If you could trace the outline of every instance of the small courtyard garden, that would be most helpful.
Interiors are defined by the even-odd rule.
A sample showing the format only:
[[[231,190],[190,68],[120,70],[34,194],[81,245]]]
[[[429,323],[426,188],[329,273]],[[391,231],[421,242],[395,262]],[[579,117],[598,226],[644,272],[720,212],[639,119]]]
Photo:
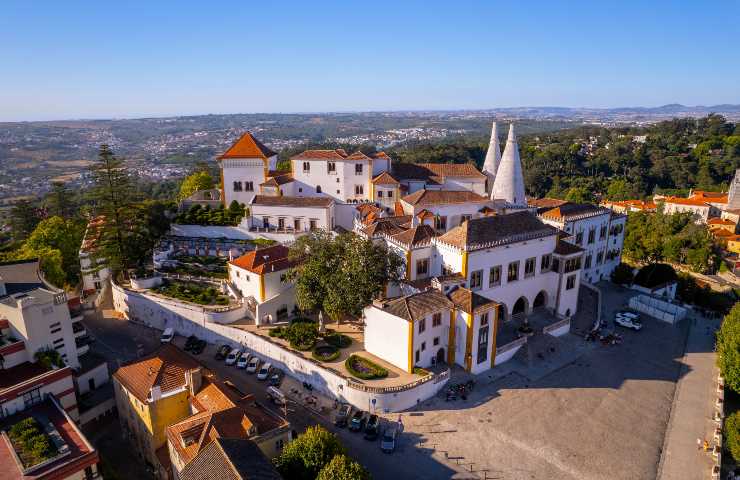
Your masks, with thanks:
[[[58,453],[57,449],[44,432],[40,423],[35,419],[29,417],[13,425],[8,431],[8,436],[24,467],[28,468],[55,457]]]
[[[358,378],[366,380],[369,380],[385,378],[388,374],[388,370],[365,358],[356,355],[352,355],[345,361],[345,366],[349,373]]]
[[[177,299],[201,305],[211,306],[212,305],[222,305],[224,306],[229,304],[229,297],[221,293],[214,285],[167,279],[163,279],[163,284],[152,289],[154,292]]]
[[[318,323],[307,318],[299,318],[292,321],[290,325],[286,326],[280,326],[270,329],[268,333],[271,337],[283,339],[289,343],[291,347],[301,351],[311,351],[314,359],[324,362],[330,362],[336,360],[340,354],[340,349],[348,348],[352,344],[352,340],[349,336],[337,333],[331,329],[325,329],[324,333],[319,333]]]
[[[173,258],[177,262],[177,266],[167,266],[160,269],[161,271],[173,274],[193,276],[204,276],[213,278],[224,279],[228,277],[227,262],[227,258],[209,256],[180,255]]]

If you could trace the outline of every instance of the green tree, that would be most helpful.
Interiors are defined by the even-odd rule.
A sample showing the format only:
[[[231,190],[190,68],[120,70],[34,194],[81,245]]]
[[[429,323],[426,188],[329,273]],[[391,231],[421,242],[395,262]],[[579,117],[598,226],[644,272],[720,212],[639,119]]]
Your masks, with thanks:
[[[400,280],[402,261],[398,256],[390,252],[382,245],[375,245],[370,241],[353,234],[345,234],[334,237],[329,232],[319,231],[299,238],[291,248],[291,257],[301,261],[288,275],[296,280],[296,298],[300,309],[309,311],[322,310],[332,319],[339,322],[344,315],[360,316],[363,308],[381,293],[388,282],[396,282]]]
[[[371,476],[365,468],[357,462],[344,455],[335,455],[332,459],[319,473],[315,480],[370,480]]]
[[[76,214],[76,206],[72,194],[63,182],[53,182],[51,192],[47,195],[46,200],[47,208],[49,215],[57,216],[66,219],[73,218]]]
[[[740,411],[735,411],[727,417],[724,423],[723,432],[726,446],[736,463],[737,463],[740,458]]]
[[[214,188],[213,180],[210,174],[206,171],[198,171],[191,174],[184,179],[181,185],[177,200],[182,200],[187,198],[197,191],[210,189]]]
[[[721,373],[725,380],[727,386],[737,392],[740,392],[740,302],[738,302],[725,317],[721,327],[717,335],[717,343],[716,347],[717,355],[717,362]]]
[[[611,279],[613,283],[622,285],[631,283],[633,279],[633,269],[628,265],[624,263],[620,263],[611,273]]]
[[[336,436],[320,426],[309,426],[304,434],[299,435],[297,439],[287,444],[279,456],[273,460],[278,471],[284,478],[294,480],[315,480],[320,471],[337,455],[345,455],[345,450]]]
[[[28,237],[40,221],[40,217],[35,207],[28,200],[19,200],[13,207],[10,212],[10,223],[13,239],[17,241],[21,241]]]
[[[25,242],[21,249],[23,256],[27,258],[37,257],[41,259],[43,270],[51,268],[42,253],[48,254],[49,251],[58,251],[61,258],[61,268],[65,274],[65,279],[68,284],[74,285],[79,281],[80,267],[78,253],[84,232],[84,226],[79,222],[64,219],[57,216],[53,216],[41,221]],[[45,276],[49,277],[50,273],[45,272]],[[58,282],[54,282],[56,286],[61,286]],[[57,268],[55,263],[53,270]]]
[[[588,189],[581,187],[571,187],[567,192],[565,196],[565,200],[578,203],[593,203],[594,199],[592,193]]]
[[[112,271],[118,273],[135,266],[144,260],[140,249],[144,219],[135,202],[135,192],[134,183],[123,161],[117,158],[107,145],[101,145],[97,162],[90,168],[94,184],[91,193],[92,200],[98,214],[103,217],[104,223],[101,231],[98,254],[106,259]]]
[[[63,263],[61,251],[47,247],[34,250],[23,248],[8,252],[0,253],[0,261],[29,260],[38,259],[41,271],[48,282],[60,288],[64,286],[67,276],[62,266]]]

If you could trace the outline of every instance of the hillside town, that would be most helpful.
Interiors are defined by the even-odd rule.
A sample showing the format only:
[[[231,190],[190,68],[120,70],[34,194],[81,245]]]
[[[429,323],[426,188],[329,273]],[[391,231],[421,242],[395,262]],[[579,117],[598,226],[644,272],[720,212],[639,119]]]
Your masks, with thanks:
[[[421,446],[407,443],[422,425],[413,418],[452,407],[461,414],[481,415],[477,407],[492,402],[507,410],[507,400],[485,400],[491,388],[519,388],[517,379],[552,379],[590,354],[606,371],[624,369],[619,357],[598,357],[603,350],[628,353],[649,338],[676,338],[704,313],[677,299],[677,279],[654,272],[656,265],[627,268],[623,258],[630,214],[688,215],[697,225],[705,225],[730,253],[739,254],[740,170],[725,194],[694,190],[688,197],[656,196],[651,200],[602,201],[601,205],[527,196],[515,123],[511,123],[502,149],[498,122],[493,123],[482,170],[469,163],[400,163],[381,150],[368,154],[337,149],[310,149],[291,156],[288,169],[278,169],[278,154],[251,132],[244,132],[212,160],[220,172],[217,187],[197,190],[182,198],[174,220],[155,244],[145,265],[126,270],[105,254],[113,219],[103,213],[89,219],[78,250],[79,286],[64,290],[51,284],[39,258],[0,263],[0,453],[6,466],[0,478],[76,479],[107,478],[114,467],[122,478],[192,479],[233,478],[289,478],[284,462],[291,443],[305,441],[314,427],[337,431],[351,454],[378,479],[398,473],[407,478],[443,478],[466,470],[450,460],[400,462]],[[699,429],[722,431],[724,381],[711,368],[696,373],[717,402],[689,413],[707,419]],[[719,471],[722,434],[714,435],[698,468]],[[181,222],[200,212],[221,212],[233,223]],[[460,438],[438,440],[464,457]],[[500,457],[486,449],[476,465]],[[104,445],[112,459],[103,459],[95,444]],[[647,428],[660,430],[654,418],[642,420]],[[405,458],[388,463],[383,455],[395,453]],[[626,268],[632,281],[617,280]],[[352,261],[369,262],[351,271]],[[675,415],[667,403],[661,415]],[[30,446],[29,436],[44,447]]]

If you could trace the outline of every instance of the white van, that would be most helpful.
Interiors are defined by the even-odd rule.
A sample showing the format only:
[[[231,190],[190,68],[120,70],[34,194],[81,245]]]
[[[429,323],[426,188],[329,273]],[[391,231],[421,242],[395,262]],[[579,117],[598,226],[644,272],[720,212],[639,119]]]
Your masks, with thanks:
[[[174,329],[171,327],[167,327],[164,331],[160,338],[160,343],[162,344],[171,343],[174,337]]]
[[[267,389],[267,394],[270,399],[277,405],[285,405],[287,400],[285,394],[277,388],[270,385]]]
[[[257,375],[257,379],[260,380],[265,380],[268,378],[271,368],[271,363],[267,363],[263,364],[262,368],[259,371]]]

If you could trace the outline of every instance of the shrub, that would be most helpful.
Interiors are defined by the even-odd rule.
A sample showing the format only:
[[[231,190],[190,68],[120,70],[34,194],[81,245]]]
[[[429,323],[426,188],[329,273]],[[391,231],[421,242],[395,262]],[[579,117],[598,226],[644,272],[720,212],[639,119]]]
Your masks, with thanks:
[[[424,376],[430,375],[432,373],[427,370],[420,367],[414,367],[413,369],[413,373],[417,375]]]
[[[384,378],[388,375],[388,371],[385,369],[367,359],[353,354],[345,362],[345,366],[352,375],[358,378],[368,380]]]
[[[634,277],[634,283],[646,288],[653,288],[677,280],[677,275],[675,270],[671,265],[665,264],[651,264],[640,269]]]
[[[616,284],[622,285],[631,283],[633,279],[633,269],[628,265],[624,263],[620,263],[613,271],[611,275],[611,281]]]
[[[330,362],[337,359],[339,357],[340,353],[339,349],[332,345],[321,345],[314,348],[312,352],[312,357],[317,360],[323,362]]]
[[[14,445],[18,448],[22,462],[27,467],[40,463],[53,457],[57,454],[57,449],[51,442],[42,429],[39,423],[33,418],[29,417],[13,425],[8,432],[10,438]]]
[[[273,328],[268,331],[268,335],[271,337],[279,338],[283,338],[284,335],[286,330],[284,327],[279,326],[274,328]]]
[[[740,391],[740,303],[738,301],[724,320],[717,335],[716,349],[717,353],[717,363],[728,387],[737,392]]]
[[[727,417],[724,424],[724,431],[723,433],[726,447],[729,451],[737,463],[740,458],[740,412],[736,411]]]
[[[337,348],[346,348],[352,344],[352,340],[348,335],[332,333],[324,336],[324,340],[329,344]]]
[[[283,338],[289,341],[291,347],[304,351],[310,350],[315,344],[318,337],[318,329],[317,325],[313,323],[300,322],[292,324],[288,327]]]

